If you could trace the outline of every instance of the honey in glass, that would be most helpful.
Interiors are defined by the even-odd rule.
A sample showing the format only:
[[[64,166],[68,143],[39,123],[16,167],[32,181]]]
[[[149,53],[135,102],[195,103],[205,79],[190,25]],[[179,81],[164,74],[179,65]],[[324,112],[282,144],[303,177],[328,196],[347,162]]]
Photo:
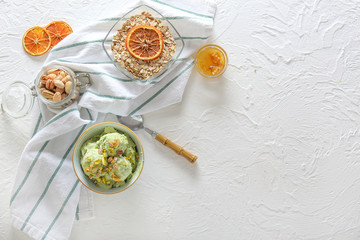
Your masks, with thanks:
[[[212,45],[207,45],[199,49],[196,55],[195,60],[195,64],[196,68],[200,74],[206,77],[210,78],[214,78],[220,76],[226,69],[228,61],[226,52],[220,47],[216,45],[210,44]]]

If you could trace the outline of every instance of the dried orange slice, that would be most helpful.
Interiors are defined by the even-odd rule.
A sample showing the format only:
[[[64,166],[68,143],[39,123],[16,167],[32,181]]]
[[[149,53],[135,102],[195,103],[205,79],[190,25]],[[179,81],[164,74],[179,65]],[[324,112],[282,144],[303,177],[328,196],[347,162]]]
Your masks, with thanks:
[[[41,55],[45,53],[50,49],[51,45],[51,41],[50,36],[48,32],[45,28],[37,26],[31,28],[26,31],[23,37],[22,43],[24,48],[26,52],[30,54],[30,55],[37,56]]]
[[[136,58],[142,60],[148,61],[153,60],[157,58],[161,55],[163,48],[163,41],[162,32],[156,28],[152,26],[142,25],[132,27],[129,31],[126,38],[126,47],[130,54]]]
[[[73,32],[72,28],[66,22],[62,21],[55,21],[53,22],[52,22],[45,27],[48,32],[49,32],[52,42],[51,48],[52,47],[53,47],[57,44],[67,36]]]

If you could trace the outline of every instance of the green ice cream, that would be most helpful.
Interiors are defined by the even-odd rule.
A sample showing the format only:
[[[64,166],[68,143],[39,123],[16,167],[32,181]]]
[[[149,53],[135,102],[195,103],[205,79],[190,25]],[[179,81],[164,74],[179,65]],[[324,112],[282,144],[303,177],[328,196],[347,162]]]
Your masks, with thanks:
[[[119,187],[123,185],[132,178],[132,174],[136,168],[139,156],[134,142],[127,134],[118,132],[112,127],[106,127],[103,133],[86,141],[81,148],[81,165],[85,174],[96,184],[100,187],[109,189],[110,188]]]

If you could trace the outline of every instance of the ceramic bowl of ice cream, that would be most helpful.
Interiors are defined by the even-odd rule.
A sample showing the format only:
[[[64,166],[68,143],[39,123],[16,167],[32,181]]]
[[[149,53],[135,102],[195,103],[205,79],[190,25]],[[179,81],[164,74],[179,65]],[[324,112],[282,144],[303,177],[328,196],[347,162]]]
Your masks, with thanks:
[[[127,189],[135,183],[139,177],[143,168],[144,160],[144,153],[142,145],[138,137],[132,130],[121,124],[113,122],[104,122],[95,125],[84,131],[78,139],[74,147],[72,159],[74,171],[80,182],[89,189],[95,192],[103,194],[113,194],[121,192]]]

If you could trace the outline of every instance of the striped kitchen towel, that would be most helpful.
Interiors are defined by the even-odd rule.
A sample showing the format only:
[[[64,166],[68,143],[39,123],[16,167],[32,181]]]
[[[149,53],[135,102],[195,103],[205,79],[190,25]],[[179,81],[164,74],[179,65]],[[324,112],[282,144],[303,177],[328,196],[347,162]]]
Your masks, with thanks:
[[[52,112],[39,101],[39,113],[33,136],[22,153],[10,204],[14,226],[36,239],[53,239],[60,240],[69,238],[74,220],[92,216],[92,208],[91,195],[88,190],[82,187],[73,171],[71,157],[73,148],[77,139],[84,130],[93,124],[104,121],[106,113],[122,115],[144,114],[181,101],[183,92],[191,72],[194,62],[191,56],[198,48],[205,44],[210,35],[212,30],[216,6],[206,0],[138,0],[127,3],[123,6],[119,5],[121,12],[107,18],[98,20],[81,30],[74,32],[52,49],[44,65],[57,64],[69,67],[77,73],[88,73],[91,77],[92,84],[81,97],[80,101],[59,112]],[[184,41],[184,48],[172,71],[165,74],[158,83],[146,85],[140,85],[132,81],[115,68],[106,55],[102,47],[102,42],[107,33],[121,15],[142,4],[150,6],[158,11],[174,25]]]

